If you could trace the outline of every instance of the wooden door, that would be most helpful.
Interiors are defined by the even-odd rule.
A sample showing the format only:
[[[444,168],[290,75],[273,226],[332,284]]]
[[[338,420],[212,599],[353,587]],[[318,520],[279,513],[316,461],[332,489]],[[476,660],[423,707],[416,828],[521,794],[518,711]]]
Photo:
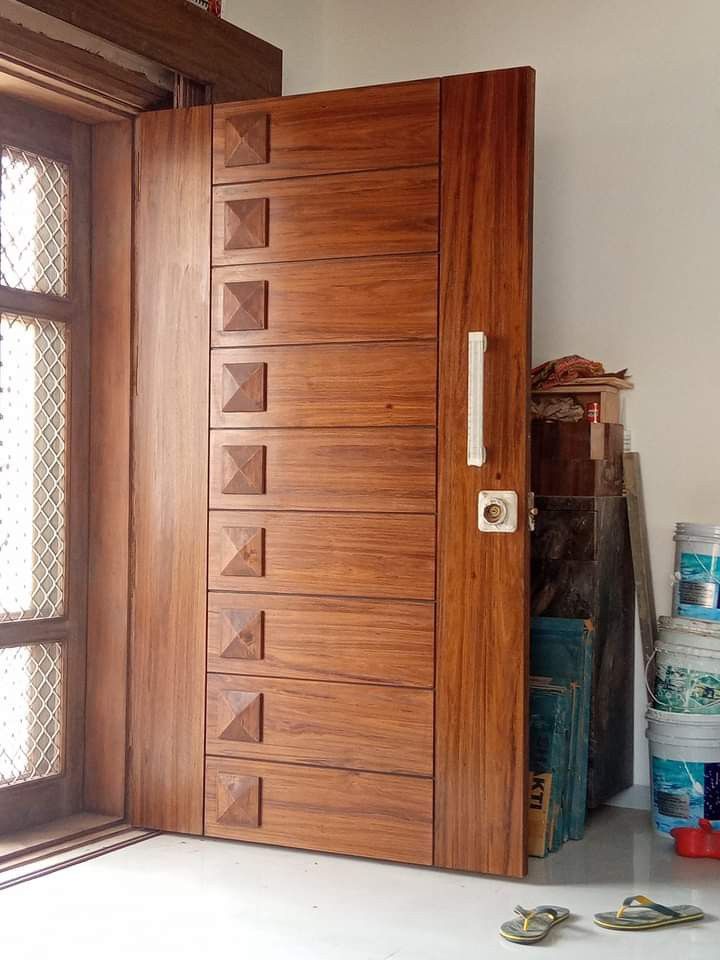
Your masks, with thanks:
[[[138,393],[135,412],[136,455],[135,604],[131,677],[131,811],[136,824],[470,870],[519,875],[525,871],[527,627],[528,372],[533,71],[525,69],[245,103],[139,119],[138,294]],[[478,493],[516,495],[517,529],[503,533],[478,530]],[[484,390],[469,397],[471,344],[485,335]],[[468,410],[475,425],[484,399],[484,465],[468,455]],[[204,160],[212,154],[212,188]]]

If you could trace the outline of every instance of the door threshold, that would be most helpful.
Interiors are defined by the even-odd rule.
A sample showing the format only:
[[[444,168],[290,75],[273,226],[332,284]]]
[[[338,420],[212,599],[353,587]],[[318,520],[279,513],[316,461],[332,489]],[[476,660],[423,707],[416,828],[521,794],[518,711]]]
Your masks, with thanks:
[[[56,819],[40,825],[12,832],[0,837],[0,871],[5,868],[6,863],[13,861],[17,858],[54,845],[66,841],[89,835],[96,831],[123,824],[125,820],[121,817],[92,813],[79,813]]]

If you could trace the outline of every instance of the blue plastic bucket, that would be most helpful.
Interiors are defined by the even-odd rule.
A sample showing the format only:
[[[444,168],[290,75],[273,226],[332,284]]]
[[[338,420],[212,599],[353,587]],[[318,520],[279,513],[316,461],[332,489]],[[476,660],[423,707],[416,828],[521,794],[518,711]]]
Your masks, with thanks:
[[[720,717],[671,713],[649,708],[647,716],[648,725],[646,735],[649,741],[652,800],[652,814],[656,831],[667,836],[674,827],[696,826],[701,818],[709,820],[720,830]]]
[[[676,544],[673,603],[673,616],[684,617],[705,620],[720,621],[720,526],[688,523],[677,523],[674,539]]]

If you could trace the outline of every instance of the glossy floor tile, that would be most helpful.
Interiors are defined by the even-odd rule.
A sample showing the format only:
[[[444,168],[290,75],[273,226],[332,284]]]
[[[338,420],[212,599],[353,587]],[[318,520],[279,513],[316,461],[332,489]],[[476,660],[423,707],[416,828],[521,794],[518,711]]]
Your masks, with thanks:
[[[544,861],[532,861],[528,880],[516,882],[227,842],[166,835],[0,892],[0,955],[17,960],[70,957],[74,960],[133,958],[281,960],[453,960],[521,956],[525,950],[544,950],[557,957],[671,960],[717,960],[720,956],[720,861],[689,861],[674,856],[672,844],[652,836],[646,812],[607,808],[592,818],[585,841],[567,844],[560,853]],[[666,903],[696,903],[709,914],[703,923],[644,933],[618,934],[593,927],[591,913],[616,907],[624,896],[642,892]],[[569,906],[574,916],[538,947],[515,946],[499,939],[496,929],[518,903],[529,906],[544,902]]]

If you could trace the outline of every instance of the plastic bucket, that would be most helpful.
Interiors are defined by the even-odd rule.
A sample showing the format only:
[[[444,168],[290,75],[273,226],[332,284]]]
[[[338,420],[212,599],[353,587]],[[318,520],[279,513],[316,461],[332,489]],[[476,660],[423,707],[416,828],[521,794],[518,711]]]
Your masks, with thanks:
[[[677,523],[674,537],[676,548],[674,581],[673,612],[674,616],[706,620],[720,621],[720,526],[686,523]]]
[[[656,661],[655,700],[660,709],[671,712],[720,716],[720,624],[715,625],[706,621],[681,618],[660,617],[659,621]]]
[[[648,725],[646,735],[649,741],[652,794],[652,810],[655,827],[659,833],[667,836],[674,827],[696,826],[701,818],[709,819],[715,828],[720,828],[720,717],[681,714],[649,709],[646,714]]]

